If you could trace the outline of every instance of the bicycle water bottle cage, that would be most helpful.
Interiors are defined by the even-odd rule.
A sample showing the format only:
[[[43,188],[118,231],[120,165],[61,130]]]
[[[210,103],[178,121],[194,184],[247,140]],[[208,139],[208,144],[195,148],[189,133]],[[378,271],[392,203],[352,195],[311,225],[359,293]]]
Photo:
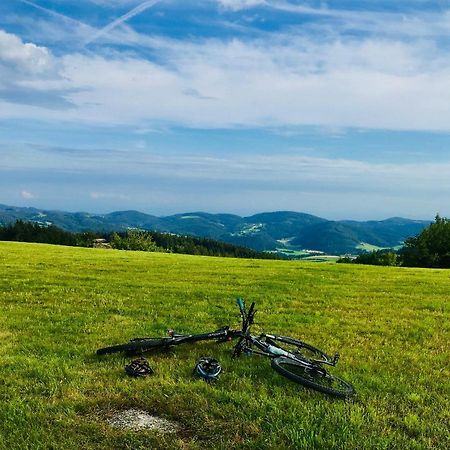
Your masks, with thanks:
[[[221,373],[222,369],[219,362],[215,359],[211,357],[201,357],[197,362],[194,370],[194,374],[198,376],[204,380],[204,381],[209,382],[216,381]]]

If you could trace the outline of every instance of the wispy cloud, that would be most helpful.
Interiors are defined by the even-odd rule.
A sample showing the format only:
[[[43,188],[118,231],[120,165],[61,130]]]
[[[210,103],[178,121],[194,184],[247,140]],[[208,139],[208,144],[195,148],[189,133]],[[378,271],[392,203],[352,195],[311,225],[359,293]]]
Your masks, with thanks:
[[[119,193],[115,193],[107,192],[108,193],[102,192],[90,192],[90,198],[95,200],[112,199],[125,200],[129,199],[129,197],[123,194]]]
[[[65,99],[78,107],[62,116],[43,111],[38,114],[49,120],[61,119],[105,123],[134,123],[139,126],[162,122],[198,127],[206,127],[319,125],[337,127],[356,127],[402,129],[448,130],[450,122],[450,64],[431,42],[409,44],[383,39],[353,40],[322,42],[293,36],[290,42],[243,41],[219,42],[215,40],[183,43],[169,40],[164,42],[164,57],[168,64],[158,64],[151,61],[117,53],[109,56],[73,54],[59,58],[64,84],[75,92],[66,94]],[[11,114],[35,114],[31,110],[3,108],[0,116],[6,117]],[[51,88],[44,80],[31,84],[40,89]]]
[[[431,35],[424,39],[427,31],[439,24],[441,37],[450,29],[450,13],[427,13],[416,17],[411,13],[402,17],[397,13],[312,8],[298,3],[271,1],[257,2],[267,8],[277,8],[300,14],[317,14],[342,21],[335,27],[327,21],[279,31],[230,39],[208,37],[180,40],[162,36],[148,36],[135,32],[126,21],[157,4],[155,0],[141,3],[92,35],[92,28],[84,33],[85,42],[126,43],[137,51],[97,47],[91,52],[71,52],[56,58],[44,47],[35,46],[58,66],[57,75],[51,84],[44,76],[22,81],[19,89],[27,89],[27,97],[46,109],[38,110],[19,106],[20,95],[15,96],[17,105],[1,108],[0,117],[22,117],[106,124],[131,124],[142,129],[158,125],[198,127],[268,127],[275,128],[308,125],[342,128],[349,127],[412,130],[450,130],[450,66],[447,48]],[[67,111],[63,114],[51,110],[55,102],[44,103],[43,96],[55,97],[55,91]],[[423,24],[422,32],[406,41],[394,29],[412,32],[416,23]],[[221,1],[222,6],[236,9],[257,5],[251,1]],[[10,80],[21,79],[22,74],[16,65],[10,62],[6,64]],[[372,30],[367,34],[349,34],[344,31],[365,28]],[[14,89],[10,89],[10,94],[2,97],[10,103]],[[321,33],[310,32],[315,25]]]
[[[132,146],[120,150],[101,148],[84,149],[27,145],[21,149],[15,148],[10,150],[6,147],[0,148],[2,156],[2,166],[8,169],[69,171],[88,174],[106,172],[112,177],[133,176],[149,179],[153,176],[173,179],[194,180],[201,182],[246,182],[263,189],[292,189],[298,188],[314,190],[356,189],[354,188],[397,192],[403,190],[410,191],[413,185],[429,191],[437,191],[450,196],[450,161],[435,163],[372,163],[357,159],[316,157],[303,154],[301,147],[295,152],[280,152],[275,155],[260,155],[256,160],[252,154],[215,156],[193,153],[172,153],[152,152]],[[105,191],[93,191],[100,198]]]
[[[264,0],[217,0],[217,3],[221,6],[225,8],[230,9],[234,11],[238,11],[243,9],[252,8],[256,6],[260,6],[265,4],[268,3]]]
[[[221,7],[236,11],[262,7],[268,10],[284,12],[302,17],[316,18],[322,20],[318,23],[314,22],[301,25],[309,31],[315,28],[320,32],[333,30],[337,33],[344,31],[357,31],[365,33],[374,33],[391,37],[395,36],[436,37],[450,37],[450,8],[442,2],[436,2],[433,8],[420,8],[422,2],[408,2],[408,10],[400,11],[374,8],[374,4],[366,3],[364,8],[353,9],[339,8],[330,8],[326,2],[321,2],[319,6],[312,6],[310,2],[291,2],[284,0],[216,0]]]
[[[56,11],[45,7],[29,0],[16,0],[29,6],[47,14],[59,20],[59,21],[68,22],[72,24],[86,28],[86,30],[90,28],[88,25],[82,22],[64,14],[60,13]]]
[[[450,193],[450,163],[373,163],[347,158],[320,158],[302,155],[300,148],[295,154],[285,153],[255,157],[248,155],[207,156],[191,153],[168,154],[160,152],[151,153],[130,148],[120,152],[103,149],[99,152],[95,150],[70,149],[65,153],[73,157],[58,156],[55,149],[49,149],[55,157],[49,159],[43,148],[29,148],[23,158],[15,148],[8,164],[0,163],[0,187],[9,182],[11,177],[31,180],[25,192],[32,195],[33,189],[39,190],[41,200],[53,195],[47,186],[56,180],[64,180],[64,195],[79,200],[80,197],[92,200],[90,210],[106,207],[116,209],[133,207],[155,213],[164,213],[203,209],[214,211],[244,212],[273,209],[291,209],[311,212],[329,217],[362,217],[383,218],[387,214],[397,214],[425,218],[441,211]],[[8,148],[2,148],[0,154],[3,159],[8,159]],[[21,198],[32,199],[26,193]]]

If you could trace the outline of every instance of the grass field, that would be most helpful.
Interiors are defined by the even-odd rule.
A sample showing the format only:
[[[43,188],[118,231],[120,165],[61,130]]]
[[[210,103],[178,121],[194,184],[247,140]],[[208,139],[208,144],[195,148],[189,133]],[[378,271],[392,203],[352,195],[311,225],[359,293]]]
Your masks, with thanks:
[[[0,449],[228,449],[449,449],[449,313],[450,271],[326,264],[286,261],[244,260],[113,251],[0,242]],[[169,326],[181,332],[202,332],[227,324],[238,326],[238,312],[234,300],[237,295],[258,303],[256,330],[296,336],[330,352],[341,351],[340,374],[354,384],[358,394],[352,402],[334,399],[292,383],[270,369],[270,361],[256,357],[231,360],[231,344],[201,343],[178,347],[168,355],[149,356],[155,375],[144,379],[131,379],[122,371],[127,360],[117,354],[99,358],[94,353],[98,347],[123,342],[134,336],[163,335]],[[123,431],[111,428],[105,421],[112,412],[134,406],[180,423],[181,431],[176,435],[160,435],[155,432]],[[209,385],[191,376],[195,360],[206,353],[219,358],[225,370],[217,384]]]

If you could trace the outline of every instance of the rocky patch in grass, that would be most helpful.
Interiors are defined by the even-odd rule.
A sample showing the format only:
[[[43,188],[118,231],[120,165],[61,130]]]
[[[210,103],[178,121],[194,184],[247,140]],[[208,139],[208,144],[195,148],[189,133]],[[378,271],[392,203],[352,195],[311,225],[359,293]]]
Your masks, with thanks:
[[[147,412],[143,410],[133,409],[129,409],[117,412],[113,415],[107,421],[111,426],[115,428],[137,430],[155,430],[164,433],[177,433],[180,429],[178,424],[163,418],[151,415]]]

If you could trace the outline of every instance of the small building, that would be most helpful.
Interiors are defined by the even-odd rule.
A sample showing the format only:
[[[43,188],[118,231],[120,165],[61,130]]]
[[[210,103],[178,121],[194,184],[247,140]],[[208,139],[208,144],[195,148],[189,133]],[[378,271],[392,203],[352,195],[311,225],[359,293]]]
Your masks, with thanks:
[[[109,242],[105,239],[101,238],[96,238],[98,239],[94,239],[93,242],[92,247],[95,248],[99,248],[110,249],[112,248]]]

